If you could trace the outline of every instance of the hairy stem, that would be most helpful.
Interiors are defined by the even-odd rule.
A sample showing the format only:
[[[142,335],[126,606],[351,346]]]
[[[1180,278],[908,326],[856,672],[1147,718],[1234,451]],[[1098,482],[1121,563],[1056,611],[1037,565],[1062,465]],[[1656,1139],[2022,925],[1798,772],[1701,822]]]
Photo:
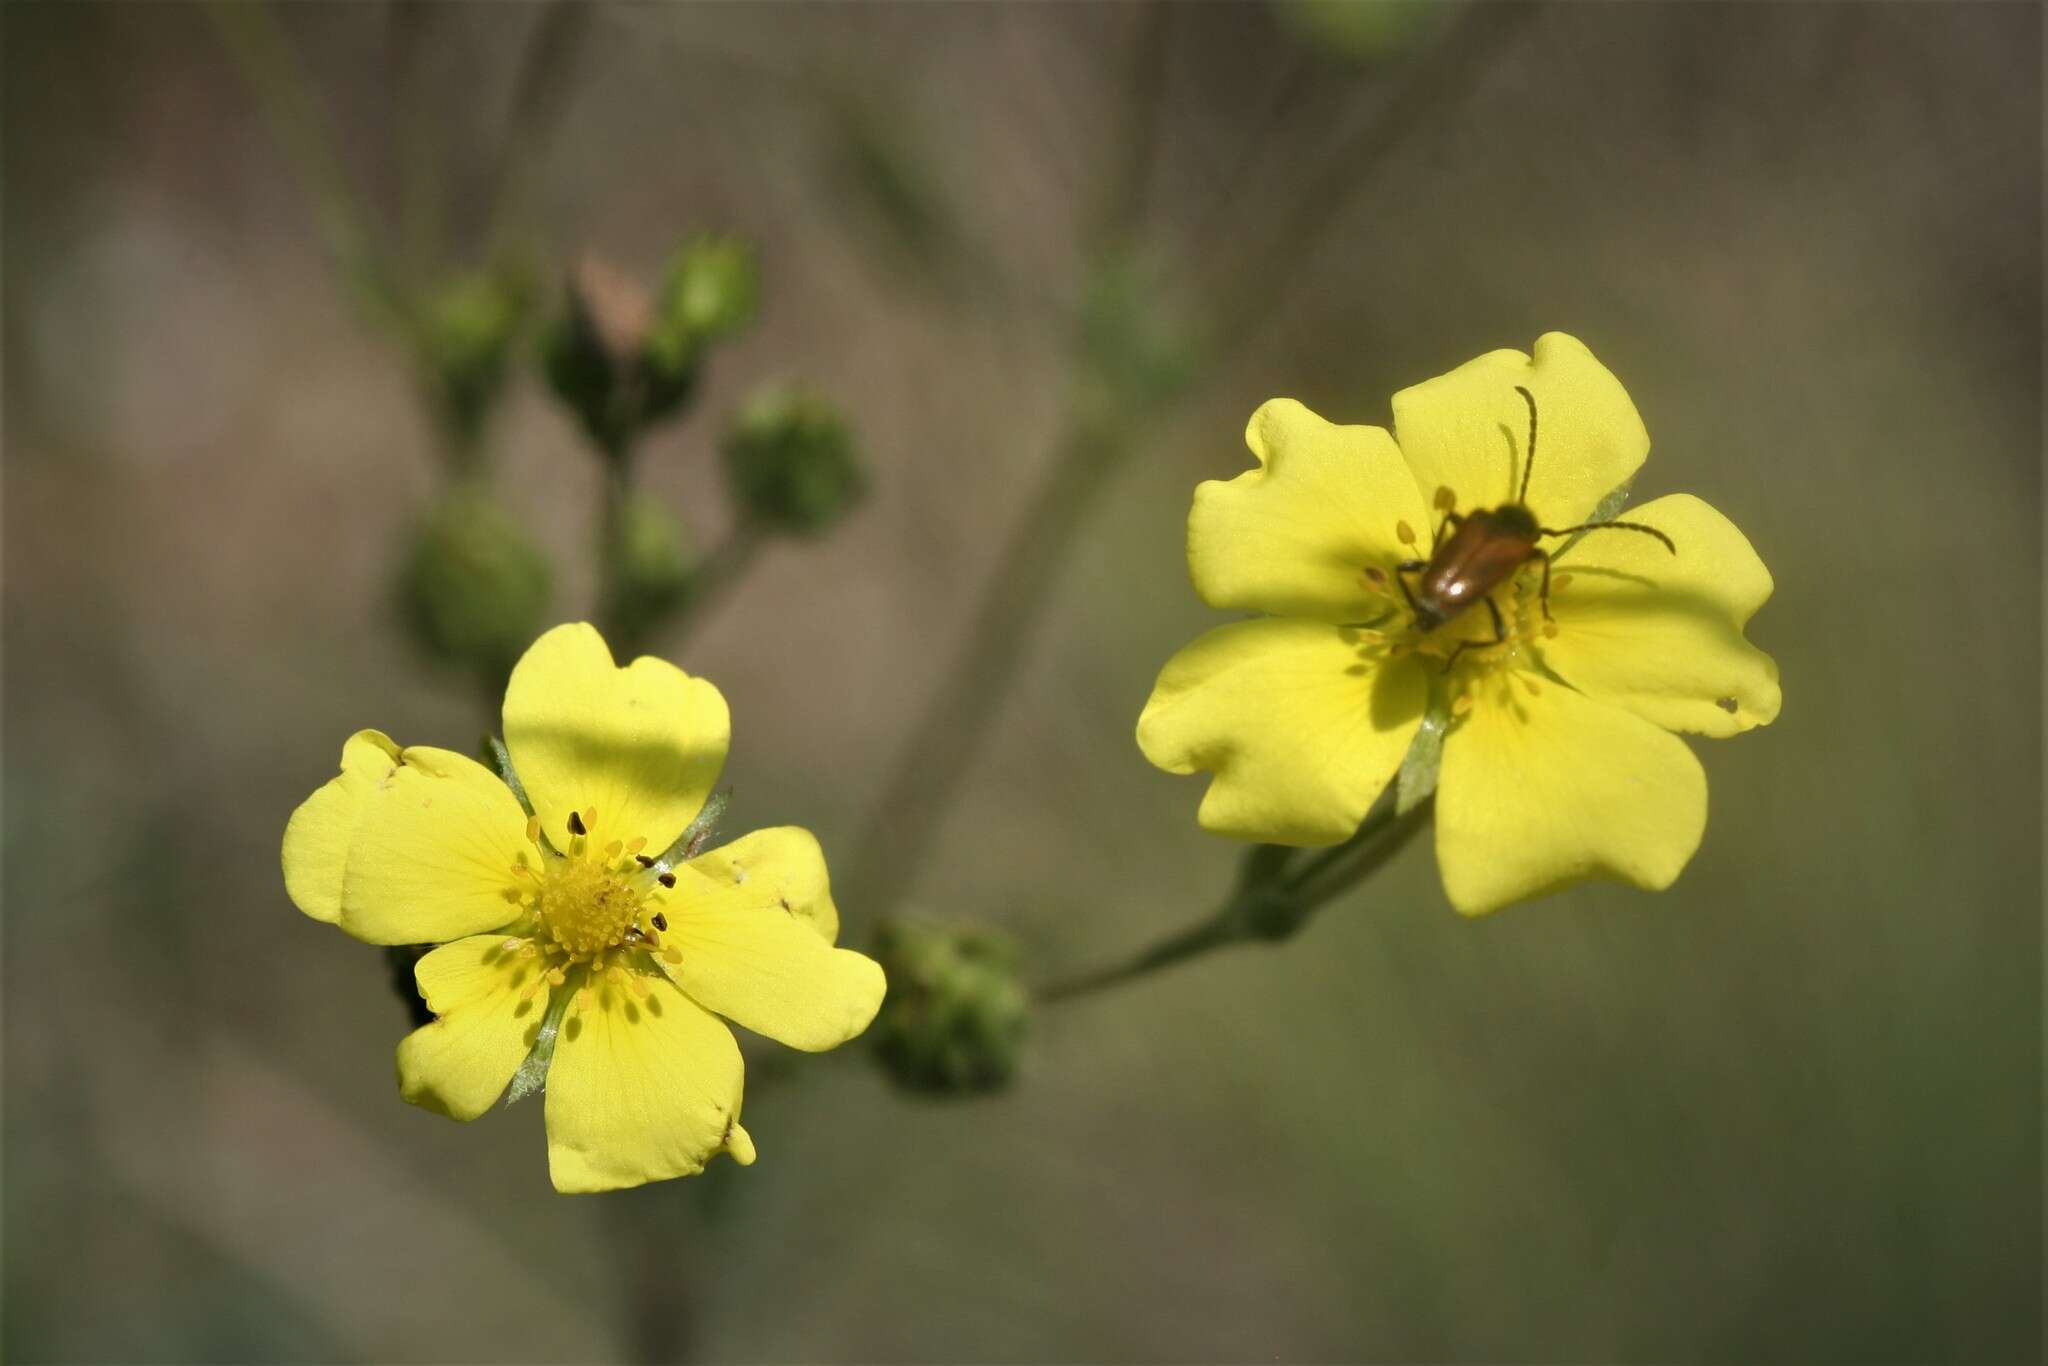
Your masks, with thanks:
[[[1238,884],[1230,897],[1206,917],[1174,932],[1122,961],[1052,982],[1034,993],[1041,1002],[1056,1002],[1096,994],[1221,948],[1248,942],[1277,942],[1294,936],[1320,907],[1372,874],[1401,850],[1427,823],[1429,803],[1398,814],[1390,801],[1371,814],[1347,841],[1290,868],[1296,852],[1276,846],[1257,846],[1247,854]]]
[[[286,155],[312,199],[321,234],[349,282],[381,320],[405,327],[408,312],[380,251],[370,215],[350,179],[336,149],[332,132],[297,56],[272,13],[256,0],[212,0],[205,9],[283,146]]]

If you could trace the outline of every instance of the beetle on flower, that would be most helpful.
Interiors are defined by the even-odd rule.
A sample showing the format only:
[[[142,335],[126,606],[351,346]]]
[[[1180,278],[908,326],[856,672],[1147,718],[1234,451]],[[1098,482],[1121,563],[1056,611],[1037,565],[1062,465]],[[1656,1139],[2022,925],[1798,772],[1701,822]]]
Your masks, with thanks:
[[[440,944],[416,965],[417,986],[436,1019],[402,1040],[396,1059],[403,1098],[460,1121],[479,1117],[512,1085],[515,1098],[544,1081],[550,1176],[560,1192],[592,1192],[695,1173],[721,1150],[749,1165],[755,1147],[740,1123],[742,1060],[726,1019],[800,1050],[827,1050],[862,1033],[880,1007],[885,979],[872,959],[834,946],[838,922],[819,845],[803,829],[765,829],[699,856],[684,838],[710,798],[729,743],[727,703],[713,685],[652,657],[619,668],[595,629],[578,623],[542,635],[513,670],[504,704],[505,741],[517,787],[461,753],[397,745],[378,731],[359,732],[343,746],[341,773],[299,807],[284,833],[283,866],[288,893],[303,912],[372,944]]]
[[[1272,843],[1312,847],[1346,840],[1393,778],[1434,704],[1447,720],[1436,799],[1436,850],[1446,893],[1457,910],[1476,915],[1595,876],[1660,890],[1673,882],[1700,844],[1706,820],[1706,776],[1678,731],[1726,737],[1772,721],[1781,706],[1776,664],[1742,633],[1772,590],[1772,578],[1740,531],[1700,499],[1674,494],[1630,510],[1626,536],[1585,534],[1610,495],[1626,488],[1648,452],[1649,436],[1623,387],[1578,340],[1555,332],[1538,339],[1533,354],[1498,350],[1394,396],[1394,429],[1330,424],[1293,400],[1273,399],[1252,415],[1246,438],[1260,468],[1198,488],[1189,522],[1188,555],[1196,590],[1211,607],[1266,614],[1210,631],[1167,662],[1139,721],[1138,742],[1150,761],[1171,772],[1213,774],[1198,817],[1210,831]],[[1454,534],[1479,574],[1432,554]],[[1581,533],[1544,552],[1534,549],[1541,526]],[[1515,545],[1485,543],[1503,527],[1516,533]],[[1543,455],[1529,459],[1539,410]]]

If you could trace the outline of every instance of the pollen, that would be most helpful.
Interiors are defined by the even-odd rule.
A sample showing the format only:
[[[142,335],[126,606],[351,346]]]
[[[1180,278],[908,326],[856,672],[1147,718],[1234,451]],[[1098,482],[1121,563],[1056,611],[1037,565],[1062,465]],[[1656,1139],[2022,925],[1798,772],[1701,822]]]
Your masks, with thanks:
[[[634,878],[592,860],[572,858],[559,861],[548,869],[539,893],[537,910],[547,934],[573,961],[597,956],[625,942],[627,933],[641,919],[641,895]]]

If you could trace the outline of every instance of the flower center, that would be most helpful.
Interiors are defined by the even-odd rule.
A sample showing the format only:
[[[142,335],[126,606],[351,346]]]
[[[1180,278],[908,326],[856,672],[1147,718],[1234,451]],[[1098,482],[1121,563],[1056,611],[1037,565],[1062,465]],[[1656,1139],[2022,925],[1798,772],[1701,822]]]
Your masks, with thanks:
[[[528,820],[527,836],[534,849],[511,868],[514,882],[506,895],[527,913],[505,946],[520,957],[544,959],[542,972],[527,989],[525,1000],[545,988],[564,986],[573,970],[584,985],[576,993],[580,1003],[601,978],[646,996],[647,978],[660,972],[653,958],[672,965],[682,961],[679,951],[659,938],[668,928],[660,890],[675,887],[675,874],[643,854],[645,838],[597,845],[595,809],[570,813],[560,853],[544,842],[538,817]]]
[[[1413,653],[1433,669],[1448,674],[1450,691],[1460,715],[1470,705],[1466,695],[1488,680],[1531,668],[1531,645],[1556,635],[1557,627],[1542,611],[1540,566],[1525,566],[1434,628],[1424,631],[1392,571],[1373,567],[1364,570],[1362,584],[1368,592],[1386,600],[1387,610],[1370,624],[1348,629],[1347,639],[1358,648],[1361,663],[1370,666]],[[1551,591],[1570,581],[1568,572],[1554,573]]]
[[[554,861],[544,875],[538,898],[538,916],[548,935],[574,959],[588,958],[624,943],[628,931],[636,929],[642,916],[641,895],[630,878],[600,863],[581,858],[566,858]]]

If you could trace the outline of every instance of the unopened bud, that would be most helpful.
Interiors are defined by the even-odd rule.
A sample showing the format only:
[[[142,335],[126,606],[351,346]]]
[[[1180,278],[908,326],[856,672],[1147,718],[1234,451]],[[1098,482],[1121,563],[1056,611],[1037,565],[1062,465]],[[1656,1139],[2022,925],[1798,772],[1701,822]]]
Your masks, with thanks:
[[[659,500],[640,493],[628,497],[619,509],[606,550],[611,565],[611,616],[627,639],[639,639],[682,605],[688,598],[694,582],[694,555],[685,529]]]
[[[543,340],[544,368],[550,388],[572,412],[600,449],[613,457],[622,453],[640,428],[678,408],[695,388],[695,361],[656,366],[649,359],[659,329],[653,300],[637,282],[595,257],[585,257],[571,272],[564,311]]]
[[[731,492],[744,517],[770,530],[799,535],[817,534],[835,522],[865,491],[865,477],[850,429],[837,410],[822,399],[778,388],[759,393],[747,402],[723,444]]]
[[[1016,1075],[1028,1021],[1029,996],[1019,980],[1016,948],[1008,938],[984,929],[949,925],[925,919],[893,918],[880,925],[874,947],[888,979],[888,992],[874,1028],[878,1058],[893,1080],[908,1089],[941,1094],[985,1092],[1006,1087]]]
[[[524,275],[509,269],[462,275],[429,297],[420,317],[420,344],[449,428],[461,445],[474,444],[491,409],[504,390],[513,343],[529,314],[533,298]]]
[[[546,557],[517,522],[484,495],[468,491],[452,494],[431,510],[416,531],[397,584],[400,611],[414,638],[433,658],[501,680],[542,628],[551,591],[551,571]]]
[[[690,361],[706,342],[733,334],[751,322],[758,308],[760,289],[759,271],[753,247],[736,236],[704,234],[685,241],[670,259],[658,309],[659,321],[650,354],[657,364],[667,364],[673,358],[662,353],[672,349]]]

